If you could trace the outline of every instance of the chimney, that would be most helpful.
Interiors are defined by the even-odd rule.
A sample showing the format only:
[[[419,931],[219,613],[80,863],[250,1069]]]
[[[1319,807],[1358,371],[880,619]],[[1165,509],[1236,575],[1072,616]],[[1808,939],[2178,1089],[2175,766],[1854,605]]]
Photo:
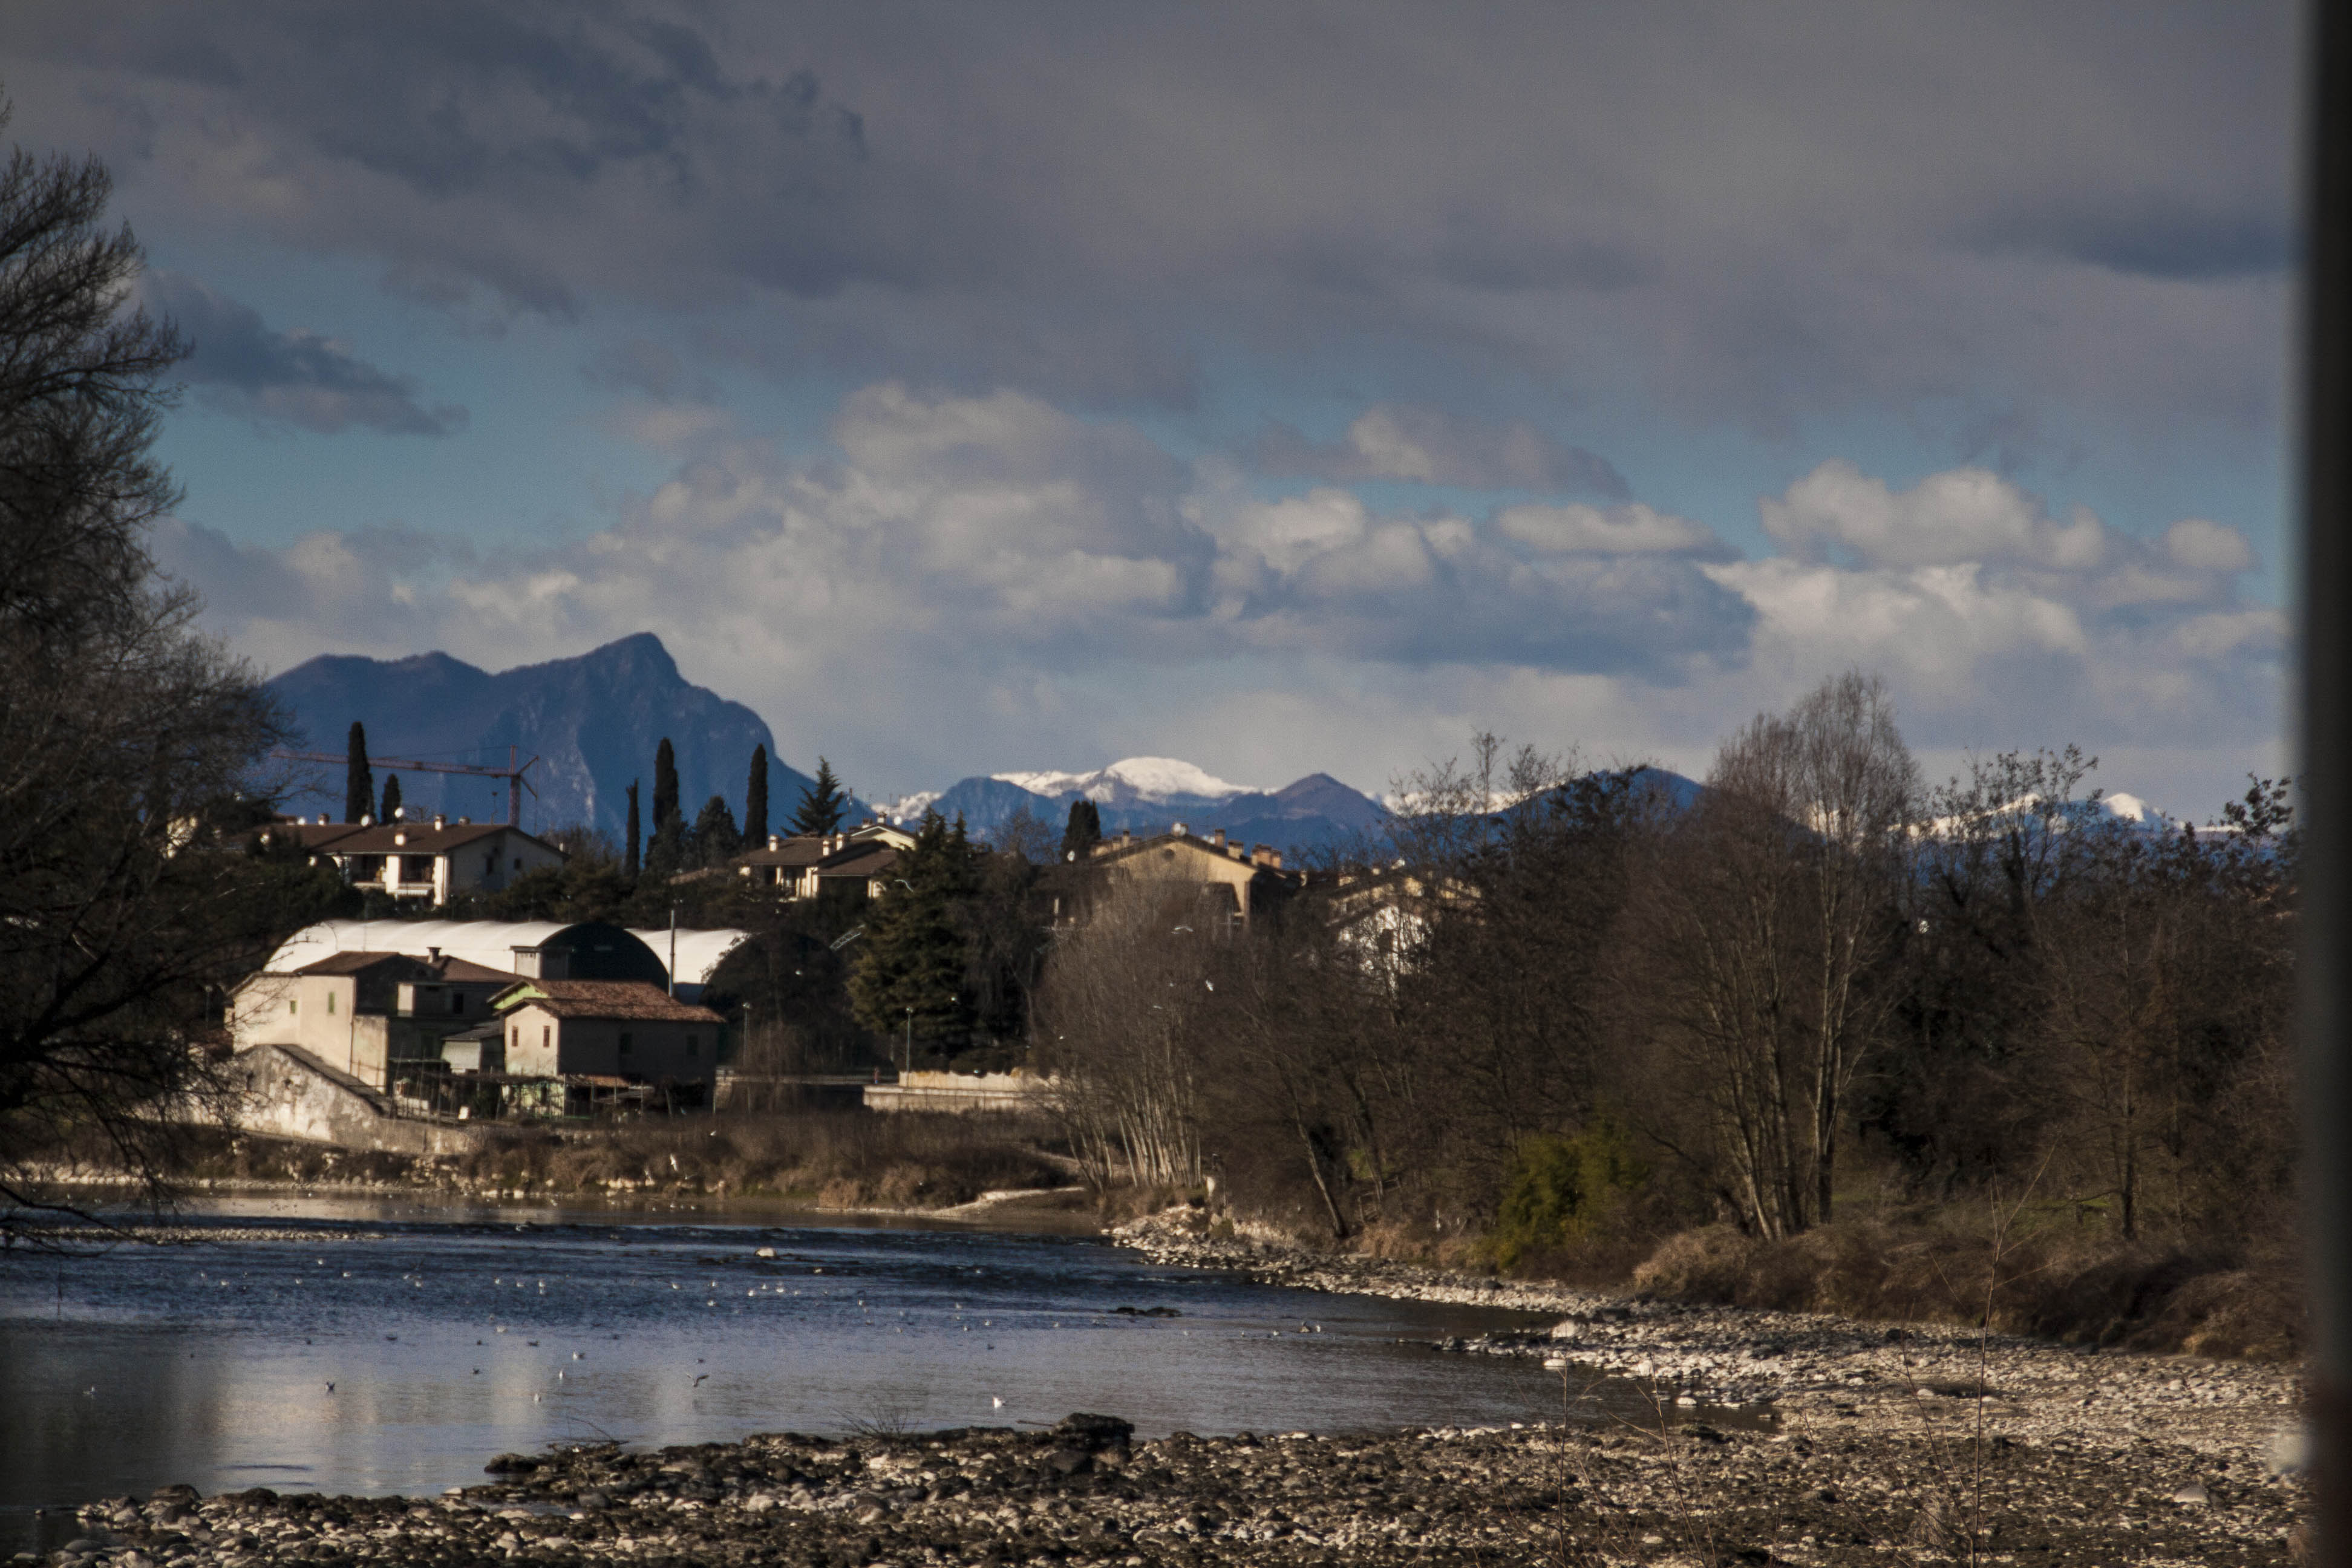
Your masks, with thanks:
[[[427,954],[428,966],[436,973],[441,972],[446,967],[442,955],[442,950],[437,946],[428,946]]]
[[[1279,868],[1279,854],[1267,845],[1260,843],[1253,846],[1251,856],[1252,864],[1273,868]]]
[[[1179,837],[1185,837],[1188,833],[1187,825],[1181,822],[1172,824],[1171,832],[1172,836]]]
[[[1226,847],[1227,837],[1225,830],[1221,827],[1212,831],[1211,839],[1213,846],[1222,851]]]
[[[404,831],[395,831],[393,841],[395,847],[404,847],[407,842],[407,834]]]
[[[436,813],[432,819],[432,826],[436,830],[444,828],[447,826],[447,820],[445,814]]]
[[[775,834],[768,835],[767,846],[768,849],[772,852],[781,850],[782,836]]]
[[[374,825],[372,814],[363,813],[359,820],[358,826],[364,827]]]

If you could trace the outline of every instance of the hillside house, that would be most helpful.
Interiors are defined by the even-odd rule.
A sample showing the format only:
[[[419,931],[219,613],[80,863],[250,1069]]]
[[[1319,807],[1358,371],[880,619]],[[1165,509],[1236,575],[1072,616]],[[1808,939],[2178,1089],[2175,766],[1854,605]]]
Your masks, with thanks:
[[[257,973],[237,988],[226,1018],[235,1050],[242,1052],[262,1044],[292,1047],[375,1089],[390,1089],[404,1063],[439,1061],[445,1039],[492,1016],[491,999],[516,985],[515,974],[436,952],[421,957],[397,952],[352,951],[331,953],[289,973]]]
[[[314,856],[332,859],[351,885],[382,892],[394,899],[446,905],[455,895],[498,892],[531,871],[562,868],[565,858],[562,851],[517,827],[500,824],[478,824],[436,816],[428,820],[351,824],[326,821],[278,823],[258,831],[265,844],[289,836]]]
[[[879,897],[898,866],[898,855],[914,847],[914,836],[878,818],[854,829],[829,835],[771,836],[765,847],[742,854],[736,862],[740,875],[756,886],[774,888],[780,896],[798,901],[825,898],[862,901]]]
[[[535,980],[513,984],[492,1002],[504,1022],[503,1071],[510,1077],[573,1079],[601,1079],[670,1088],[676,1096],[673,1103],[704,1104],[716,1068],[724,1021],[717,1012],[678,1000],[652,984],[625,981]]]
[[[1193,835],[1179,823],[1167,834],[1139,839],[1128,832],[1098,843],[1083,868],[1102,883],[1136,880],[1195,887],[1211,906],[1211,918],[1244,926],[1257,912],[1306,886],[1306,872],[1283,868],[1281,853],[1263,844],[1246,848],[1219,829],[1205,837]]]

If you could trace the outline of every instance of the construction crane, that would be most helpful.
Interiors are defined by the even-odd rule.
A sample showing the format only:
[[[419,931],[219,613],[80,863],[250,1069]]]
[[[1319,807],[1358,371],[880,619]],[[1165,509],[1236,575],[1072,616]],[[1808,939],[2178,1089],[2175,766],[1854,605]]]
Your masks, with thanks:
[[[387,757],[369,757],[370,769],[381,768],[390,771],[419,771],[506,779],[508,784],[507,826],[519,827],[522,790],[530,787],[535,798],[538,791],[524,777],[530,768],[542,761],[538,755],[517,764],[518,748],[510,746],[509,765],[503,769],[489,766]],[[344,754],[276,750],[268,754],[278,760],[324,763],[348,763]]]

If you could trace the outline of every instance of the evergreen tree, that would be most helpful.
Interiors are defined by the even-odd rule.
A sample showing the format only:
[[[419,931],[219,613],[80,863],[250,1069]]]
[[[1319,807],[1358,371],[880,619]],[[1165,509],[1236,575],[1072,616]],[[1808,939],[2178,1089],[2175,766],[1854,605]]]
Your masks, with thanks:
[[[639,783],[634,779],[626,791],[626,821],[625,856],[623,874],[631,882],[635,881],[641,868],[641,825],[639,805]]]
[[[1095,802],[1083,796],[1072,804],[1061,847],[1063,860],[1085,861],[1102,838],[1099,811]]]
[[[793,831],[798,834],[828,834],[836,831],[846,814],[848,802],[847,794],[830,768],[829,762],[821,756],[818,774],[808,788],[804,789],[793,823]]]
[[[967,939],[958,919],[960,906],[976,889],[975,858],[959,823],[954,830],[935,812],[926,812],[913,848],[902,855],[881,896],[869,910],[850,989],[854,1014],[861,1024],[891,1040],[953,1049],[969,1037],[973,1022],[973,989],[965,982]]]
[[[646,845],[642,867],[644,877],[666,880],[686,868],[688,845],[686,826],[681,816],[673,810],[667,820],[658,826]]]
[[[768,836],[768,773],[769,759],[763,744],[756,745],[751,757],[741,836],[744,845],[752,848],[763,847]]]
[[[679,785],[672,742],[665,736],[658,744],[656,761],[654,792],[652,804],[654,830],[657,837],[666,826],[679,816]]]
[[[383,788],[381,813],[378,821],[391,822],[399,818],[402,806],[402,791],[396,773],[388,773]]]
[[[344,821],[357,824],[362,817],[373,816],[375,795],[362,722],[354,720],[350,728],[347,742],[347,774]]]
[[[730,809],[721,795],[714,795],[702,807],[694,825],[687,849],[687,859],[691,868],[720,867],[731,860],[740,848],[740,838]]]

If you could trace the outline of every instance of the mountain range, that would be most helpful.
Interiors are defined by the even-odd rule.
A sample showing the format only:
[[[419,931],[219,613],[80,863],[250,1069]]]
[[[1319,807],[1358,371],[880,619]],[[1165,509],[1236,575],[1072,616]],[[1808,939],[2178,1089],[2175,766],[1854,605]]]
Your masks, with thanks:
[[[644,632],[571,658],[491,673],[437,651],[394,660],[322,655],[267,682],[293,719],[299,748],[341,756],[352,721],[364,722],[372,756],[505,766],[510,746],[523,758],[538,757],[523,807],[525,826],[543,829],[583,822],[619,837],[625,824],[625,787],[636,780],[649,834],[655,750],[666,736],[675,746],[683,808],[690,819],[711,795],[722,795],[740,822],[751,750],[761,744],[770,750],[770,828],[782,831],[812,780],[777,757],[771,730],[754,710],[686,680],[657,636]],[[1272,791],[1227,782],[1181,760],[1141,755],[1089,772],[1020,771],[967,776],[949,786],[869,806],[853,800],[854,816],[879,812],[910,826],[928,808],[962,818],[975,838],[996,838],[1024,815],[1057,840],[1075,801],[1094,801],[1106,834],[1161,832],[1175,825],[1289,851],[1334,847],[1378,835],[1391,806],[1319,772]],[[408,812],[503,819],[505,782],[376,764],[376,783],[397,771]],[[308,788],[289,799],[288,810],[341,815],[342,770],[323,763],[309,768]],[[2168,820],[2129,795],[2114,794],[2101,801],[2098,811],[2151,829]],[[1702,787],[1665,770],[1642,769],[1682,807],[1691,805]]]
[[[300,749],[341,754],[352,721],[364,723],[370,755],[505,766],[512,746],[523,760],[538,756],[524,799],[524,825],[538,829],[583,822],[619,837],[625,829],[626,785],[639,781],[644,830],[650,834],[655,756],[663,737],[674,742],[683,811],[690,821],[703,801],[721,794],[740,822],[752,749],[768,747],[771,826],[789,818],[810,778],[775,759],[772,734],[756,711],[686,680],[658,637],[645,632],[572,658],[489,673],[438,651],[392,661],[341,655],[312,658],[266,683],[294,718]],[[508,795],[504,781],[393,768],[374,765],[378,790],[388,772],[399,773],[404,804],[412,816],[437,812],[502,821]],[[320,763],[288,810],[341,815],[343,800],[341,769]]]
[[[1089,773],[1024,772],[970,776],[940,792],[920,792],[884,805],[885,813],[905,822],[931,808],[950,818],[961,815],[969,830],[980,837],[996,836],[1024,812],[1059,837],[1072,805],[1083,797],[1095,803],[1105,834],[1160,832],[1179,823],[1203,834],[1222,827],[1235,841],[1266,844],[1286,851],[1333,846],[1375,830],[1389,816],[1382,805],[1325,773],[1312,773],[1273,792],[1226,783],[1181,760],[1137,756]]]

